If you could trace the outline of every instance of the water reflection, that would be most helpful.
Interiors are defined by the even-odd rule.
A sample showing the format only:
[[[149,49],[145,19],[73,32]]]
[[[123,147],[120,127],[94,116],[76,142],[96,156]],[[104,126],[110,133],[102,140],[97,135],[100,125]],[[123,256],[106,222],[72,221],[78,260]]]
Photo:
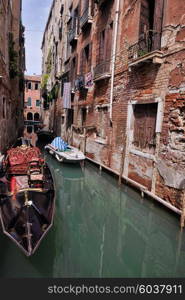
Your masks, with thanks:
[[[38,137],[36,133],[38,129],[38,126],[34,125],[28,125],[24,127],[24,132],[23,134],[25,138],[30,140],[32,145],[35,146],[37,145]]]
[[[60,164],[48,154],[47,159],[54,177],[56,185],[56,210],[54,226],[49,233],[34,256],[28,259],[4,236],[0,237],[1,248],[0,253],[1,261],[0,276],[15,277],[127,277],[185,277],[184,267],[185,251],[185,234],[179,230],[179,220],[176,215],[170,213],[150,200],[141,199],[139,195],[128,187],[118,188],[116,180],[104,172],[100,174],[97,168],[86,162],[85,168]]]
[[[167,211],[148,200],[140,200],[138,194],[127,187],[118,190],[117,183],[108,175],[103,173],[99,174],[96,168],[89,165],[82,172],[82,168],[80,172],[83,176],[77,177],[77,182],[68,178],[65,173],[67,173],[71,167],[63,166],[58,169],[59,164],[57,162],[57,178],[60,179],[60,188],[57,195],[60,205],[58,209],[62,218],[62,222],[59,235],[63,235],[63,243],[59,252],[63,254],[63,264],[61,269],[61,257],[56,258],[56,263],[55,268],[57,276],[78,277],[164,277],[185,276],[185,271],[181,269],[181,264],[185,257],[184,246],[184,233],[180,233],[179,228],[179,222],[178,218]],[[52,159],[53,168],[56,167],[55,161]],[[72,169],[70,169],[70,174],[73,174]],[[68,179],[66,183],[66,176]]]

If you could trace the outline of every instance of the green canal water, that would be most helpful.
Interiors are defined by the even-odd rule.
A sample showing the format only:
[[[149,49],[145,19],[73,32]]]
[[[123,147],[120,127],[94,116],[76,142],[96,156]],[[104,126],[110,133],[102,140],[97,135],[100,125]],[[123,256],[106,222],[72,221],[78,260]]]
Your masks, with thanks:
[[[109,278],[120,277],[185,277],[184,263],[185,259],[185,230],[180,232],[178,216],[165,209],[150,199],[142,199],[138,193],[127,186],[118,187],[116,179],[107,173],[102,172],[95,166],[87,162],[83,168],[58,163],[52,157],[46,156],[56,183],[56,209],[54,225],[39,247],[37,251],[31,258],[27,258],[9,239],[2,234],[0,236],[0,277],[12,278],[29,277],[33,278],[56,277],[80,278],[105,277]]]

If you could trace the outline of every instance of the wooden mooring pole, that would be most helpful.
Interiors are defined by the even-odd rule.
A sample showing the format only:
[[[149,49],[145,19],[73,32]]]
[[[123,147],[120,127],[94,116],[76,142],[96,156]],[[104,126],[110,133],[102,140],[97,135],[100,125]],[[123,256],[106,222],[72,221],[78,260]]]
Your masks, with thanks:
[[[182,207],[181,214],[180,227],[183,228],[184,228],[185,218],[185,191],[183,191],[182,196]]]
[[[126,146],[126,134],[123,139],[123,148],[121,156],[121,161],[120,165],[119,178],[118,183],[120,186],[122,181],[122,177],[124,166],[125,156],[126,150],[125,152]]]
[[[84,126],[84,133],[83,131],[84,135],[84,139],[83,152],[85,156],[86,153],[86,144],[87,134],[87,130]]]

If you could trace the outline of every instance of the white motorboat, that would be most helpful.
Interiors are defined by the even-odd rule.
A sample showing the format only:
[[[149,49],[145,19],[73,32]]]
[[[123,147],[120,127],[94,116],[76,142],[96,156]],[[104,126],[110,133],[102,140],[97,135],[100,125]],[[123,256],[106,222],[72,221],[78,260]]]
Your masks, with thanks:
[[[63,141],[60,137],[56,137],[51,144],[46,145],[45,148],[48,152],[56,158],[59,162],[76,163],[85,160],[85,156],[82,151],[79,150],[79,149],[69,145]]]

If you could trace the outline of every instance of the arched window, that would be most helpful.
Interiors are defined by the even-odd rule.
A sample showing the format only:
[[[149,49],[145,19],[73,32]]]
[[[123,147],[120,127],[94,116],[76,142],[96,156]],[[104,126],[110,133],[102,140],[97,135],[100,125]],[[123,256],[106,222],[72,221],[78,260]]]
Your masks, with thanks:
[[[30,111],[27,115],[27,120],[33,120],[33,115]]]
[[[35,113],[34,116],[34,121],[39,121],[40,117],[39,113]]]

